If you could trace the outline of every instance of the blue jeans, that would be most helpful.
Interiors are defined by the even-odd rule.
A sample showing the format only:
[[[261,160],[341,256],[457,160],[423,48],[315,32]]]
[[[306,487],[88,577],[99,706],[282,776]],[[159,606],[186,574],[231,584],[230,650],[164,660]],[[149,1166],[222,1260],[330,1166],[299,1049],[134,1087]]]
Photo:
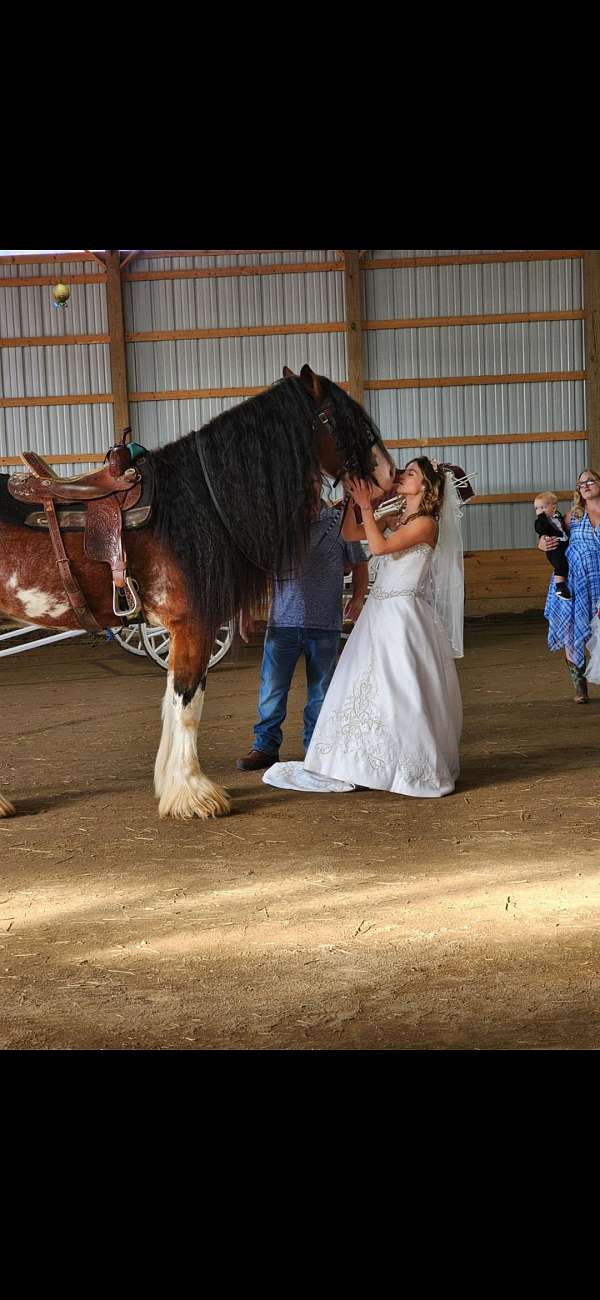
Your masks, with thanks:
[[[304,749],[308,748],[324,698],[335,669],[340,639],[339,631],[294,627],[269,627],[266,633],[262,663],[258,707],[259,722],[254,726],[255,748],[276,758],[283,739],[281,727],[287,713],[287,699],[295,668],[301,654],[305,657],[308,694],[304,714]]]

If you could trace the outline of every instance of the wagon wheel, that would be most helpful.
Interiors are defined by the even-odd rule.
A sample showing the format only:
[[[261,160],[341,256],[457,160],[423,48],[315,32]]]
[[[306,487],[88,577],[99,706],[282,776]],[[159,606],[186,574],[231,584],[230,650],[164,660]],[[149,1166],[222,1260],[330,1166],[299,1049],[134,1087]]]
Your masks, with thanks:
[[[146,624],[140,624],[140,632],[144,648],[149,657],[166,670],[168,665],[168,657],[170,645],[170,637],[168,631],[163,627],[151,627]],[[229,650],[232,644],[235,630],[235,619],[221,625],[216,635],[208,667],[212,668],[222,659]]]
[[[146,652],[141,636],[141,624],[134,624],[117,630],[113,632],[114,638],[123,649],[140,656],[144,656]]]

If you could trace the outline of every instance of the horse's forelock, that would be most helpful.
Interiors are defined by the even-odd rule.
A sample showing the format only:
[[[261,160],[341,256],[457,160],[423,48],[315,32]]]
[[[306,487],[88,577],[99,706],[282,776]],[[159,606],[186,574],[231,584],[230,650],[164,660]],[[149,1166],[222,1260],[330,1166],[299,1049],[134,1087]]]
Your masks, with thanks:
[[[373,447],[377,446],[385,457],[391,461],[375,422],[362,406],[332,381],[324,380],[328,387],[327,395],[332,403],[335,425],[335,436],[339,451],[345,461],[364,478],[372,478]]]

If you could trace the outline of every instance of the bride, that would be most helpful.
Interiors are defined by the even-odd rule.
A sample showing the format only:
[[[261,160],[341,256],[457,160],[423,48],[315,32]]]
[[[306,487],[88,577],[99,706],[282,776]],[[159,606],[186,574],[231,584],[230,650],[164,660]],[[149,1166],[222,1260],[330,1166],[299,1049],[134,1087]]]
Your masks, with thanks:
[[[372,554],[380,558],[376,579],[332,678],[304,762],[277,762],[264,773],[262,781],[281,788],[320,792],[345,792],[360,786],[416,797],[438,797],[452,792],[459,772],[459,743],[462,724],[462,705],[454,658],[463,654],[463,577],[458,495],[451,472],[444,474],[425,456],[408,463],[396,486],[407,501],[395,530],[383,537],[373,517],[373,500],[382,490],[360,480],[348,480],[352,498],[361,509],[364,528],[358,532],[349,510],[343,532],[350,538],[366,537]]]

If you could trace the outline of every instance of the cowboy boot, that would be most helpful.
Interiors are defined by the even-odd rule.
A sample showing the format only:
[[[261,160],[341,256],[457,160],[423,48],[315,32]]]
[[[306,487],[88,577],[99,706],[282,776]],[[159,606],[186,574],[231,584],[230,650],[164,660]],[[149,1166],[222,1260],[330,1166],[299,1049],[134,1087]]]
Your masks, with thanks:
[[[567,660],[567,666],[572,682],[576,689],[574,699],[575,703],[586,704],[590,701],[588,699],[587,682],[585,676],[585,665],[579,668],[571,661]]]

